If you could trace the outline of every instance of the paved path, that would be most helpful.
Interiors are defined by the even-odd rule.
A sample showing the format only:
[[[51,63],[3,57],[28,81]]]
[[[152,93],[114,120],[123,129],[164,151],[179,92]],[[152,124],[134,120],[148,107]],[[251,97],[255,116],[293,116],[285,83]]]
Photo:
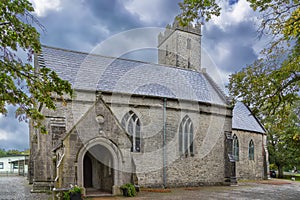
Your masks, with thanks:
[[[25,177],[19,176],[0,176],[0,200],[45,200],[52,199],[50,195],[39,193],[30,193],[32,186],[28,184],[28,182]]]
[[[160,191],[154,190],[154,192],[144,191],[140,192],[136,198],[127,198],[119,196],[115,197],[89,198],[89,200],[120,200],[124,199],[129,200],[170,200],[181,200],[186,199],[191,200],[195,199],[196,200],[200,199],[207,200],[212,199],[223,200],[227,199],[238,200],[246,200],[250,199],[261,200],[300,200],[300,182],[296,182],[273,179],[273,180],[254,182],[241,182],[238,186],[222,187],[202,187],[172,189],[167,193],[161,193]],[[51,199],[51,195],[35,193],[30,193],[31,185],[28,185],[26,178],[17,176],[11,177],[0,176],[0,200],[46,200]]]
[[[139,193],[137,197],[129,199],[136,200],[176,200],[211,200],[228,200],[226,199],[235,200],[275,200],[300,200],[300,182],[285,181],[279,180],[267,180],[269,181],[251,182],[241,182],[238,186],[220,187],[205,187],[187,188],[171,189],[170,193],[148,192],[143,191]],[[91,200],[111,200],[116,199],[118,200],[125,199],[124,197],[105,197],[100,198],[94,198]]]

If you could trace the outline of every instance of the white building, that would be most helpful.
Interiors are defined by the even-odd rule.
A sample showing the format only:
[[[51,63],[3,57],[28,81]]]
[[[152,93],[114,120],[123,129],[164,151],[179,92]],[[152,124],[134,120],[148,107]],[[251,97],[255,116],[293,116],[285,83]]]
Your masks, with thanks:
[[[0,157],[0,174],[13,174],[26,175],[28,172],[28,156],[26,155],[10,155],[12,156]]]

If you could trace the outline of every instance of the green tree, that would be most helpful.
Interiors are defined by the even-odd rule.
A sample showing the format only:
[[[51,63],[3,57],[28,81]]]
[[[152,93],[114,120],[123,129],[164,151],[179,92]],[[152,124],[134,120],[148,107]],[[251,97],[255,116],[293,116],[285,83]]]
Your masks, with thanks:
[[[21,155],[22,154],[21,151],[14,149],[9,149],[11,150],[7,150],[6,154],[7,152],[7,155]]]
[[[36,25],[43,30],[42,26],[31,13],[34,10],[31,4],[28,0],[1,0],[0,3],[0,85],[0,113],[7,114],[7,105],[13,105],[17,107],[16,116],[19,120],[25,120],[29,118],[33,119],[35,127],[40,127],[43,133],[45,130],[42,126],[42,121],[44,117],[40,112],[42,107],[44,106],[50,109],[55,109],[55,103],[52,97],[56,95],[63,98],[63,94],[72,95],[71,85],[67,81],[61,80],[55,72],[47,68],[41,66],[38,70],[33,67],[32,64],[33,55],[40,53],[41,49],[39,38],[40,35],[34,26]],[[27,59],[21,59],[19,55],[26,54]]]
[[[23,151],[20,153],[23,155],[29,155],[30,153],[30,149],[27,149]]]
[[[7,154],[5,150],[6,149],[0,149],[0,157],[5,157]]]
[[[240,71],[230,76],[230,82],[228,87],[230,91],[231,96],[241,100],[249,106],[256,115],[260,115],[261,119],[265,115],[272,115],[278,113],[283,109],[287,108],[299,99],[300,77],[300,56],[293,53],[286,57],[286,50],[280,49],[281,50],[276,50],[277,52],[257,60],[252,64],[247,66]]]
[[[295,106],[291,108],[291,112],[285,109],[285,113],[281,112],[279,118],[275,115],[268,116],[265,121],[265,127],[268,131],[268,147],[270,158],[270,162],[275,164],[278,170],[278,177],[283,179],[283,167],[291,169],[295,166],[299,166],[300,162],[300,147],[299,149],[300,141],[300,129],[299,125],[300,121],[299,116],[299,101]]]

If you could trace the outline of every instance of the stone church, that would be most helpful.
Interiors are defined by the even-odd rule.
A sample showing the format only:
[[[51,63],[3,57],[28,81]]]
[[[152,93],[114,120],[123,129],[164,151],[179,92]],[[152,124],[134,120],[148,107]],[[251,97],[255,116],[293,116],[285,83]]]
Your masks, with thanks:
[[[44,136],[30,126],[30,142],[31,148],[29,174],[29,180],[33,185],[33,191],[42,191],[53,187],[58,188],[68,187],[71,183],[85,188],[85,193],[105,191],[114,195],[120,193],[120,186],[126,183],[133,183],[142,187],[171,187],[213,185],[227,185],[236,184],[239,179],[262,179],[266,177],[267,167],[266,133],[264,128],[247,107],[238,101],[233,107],[232,103],[205,70],[201,68],[201,36],[199,26],[182,27],[175,23],[170,28],[158,36],[158,64],[149,63],[126,59],[109,57],[44,46],[41,54],[36,55],[35,64],[36,69],[47,67],[54,70],[61,78],[69,81],[74,89],[74,97],[64,97],[65,103],[54,95],[58,106],[55,111],[43,109],[42,113],[46,116],[45,123],[49,133]]]

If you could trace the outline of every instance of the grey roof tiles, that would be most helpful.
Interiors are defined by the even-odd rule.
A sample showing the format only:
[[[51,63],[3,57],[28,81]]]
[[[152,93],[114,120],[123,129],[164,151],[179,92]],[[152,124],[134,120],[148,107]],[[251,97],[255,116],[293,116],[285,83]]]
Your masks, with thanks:
[[[232,128],[234,129],[250,131],[260,133],[264,133],[266,132],[263,127],[260,123],[254,116],[251,112],[248,107],[241,102],[236,102],[233,111]]]
[[[207,78],[208,75],[195,71],[160,65],[130,60],[94,55],[78,52],[44,46],[42,48],[42,54],[38,56],[38,61],[39,65],[47,67],[55,71],[61,78],[70,82],[75,89],[81,89],[98,91],[115,92],[121,93],[163,97],[203,102],[222,105],[227,105],[226,97],[222,93],[215,85],[212,80]]]

